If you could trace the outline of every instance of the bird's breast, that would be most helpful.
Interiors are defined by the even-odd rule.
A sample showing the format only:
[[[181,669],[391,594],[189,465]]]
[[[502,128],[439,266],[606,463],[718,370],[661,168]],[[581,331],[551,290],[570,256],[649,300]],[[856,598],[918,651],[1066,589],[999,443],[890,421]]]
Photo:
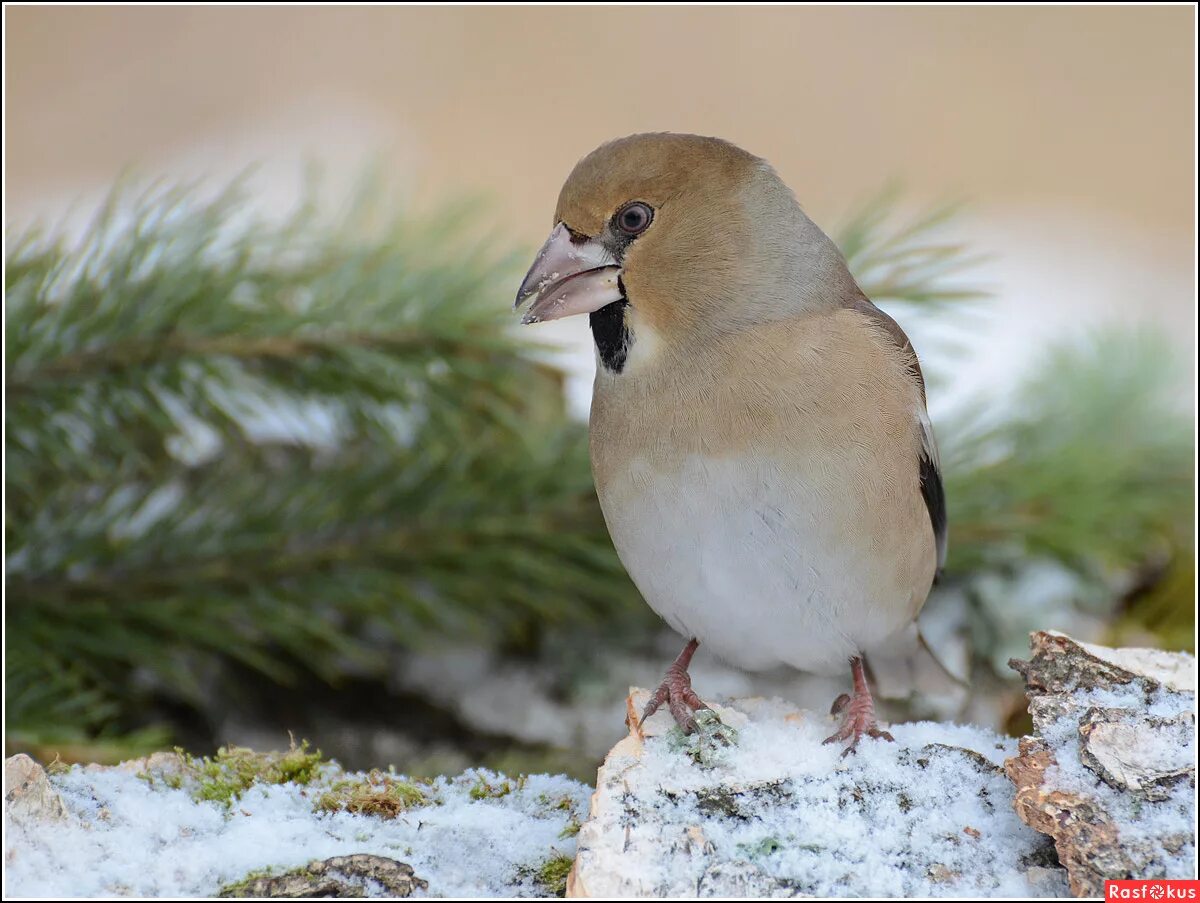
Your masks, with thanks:
[[[618,554],[648,603],[680,633],[696,637],[730,661],[754,669],[785,663],[807,670],[834,670],[854,651],[872,647],[912,621],[928,593],[936,563],[933,533],[921,493],[914,408],[919,399],[878,367],[832,372],[803,359],[812,344],[790,343],[801,359],[787,367],[761,364],[762,356],[741,362],[720,362],[638,379],[598,373],[591,420],[591,453],[598,494]]]

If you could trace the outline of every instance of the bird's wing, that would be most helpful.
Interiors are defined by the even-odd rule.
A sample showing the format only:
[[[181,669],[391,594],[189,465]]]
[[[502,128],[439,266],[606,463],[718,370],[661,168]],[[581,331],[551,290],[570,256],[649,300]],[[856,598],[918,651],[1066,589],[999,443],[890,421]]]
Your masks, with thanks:
[[[910,341],[898,323],[864,296],[860,294],[849,307],[875,323],[893,340],[909,362],[910,371],[920,390],[921,403],[915,414],[915,425],[919,432],[921,447],[919,466],[921,492],[929,512],[937,549],[937,572],[939,576],[946,560],[948,540],[948,524],[940,458],[932,426],[925,403],[925,385],[919,361]]]

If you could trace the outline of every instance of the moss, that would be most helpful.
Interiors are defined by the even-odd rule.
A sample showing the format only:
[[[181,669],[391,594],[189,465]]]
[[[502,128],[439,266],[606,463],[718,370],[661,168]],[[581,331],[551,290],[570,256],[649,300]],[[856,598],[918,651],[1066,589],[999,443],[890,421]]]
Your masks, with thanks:
[[[183,760],[183,769],[176,782],[164,777],[169,786],[180,787],[186,780],[194,785],[192,796],[198,801],[213,801],[228,807],[255,783],[270,784],[293,783],[304,786],[321,776],[324,764],[321,751],[309,752],[308,741],[303,741],[297,746],[293,740],[287,751],[261,753],[242,747],[221,747],[213,757],[194,757],[179,749],[175,750]]]
[[[576,836],[580,831],[582,824],[576,817],[573,816],[559,834],[560,838],[564,839]]]
[[[409,809],[439,802],[431,796],[429,786],[416,781],[407,780],[376,770],[361,779],[348,779],[335,782],[315,803],[314,812],[346,812],[376,816],[382,818],[394,818]]]
[[[538,885],[551,895],[561,897],[565,896],[568,875],[573,865],[573,858],[562,854],[556,854],[539,866],[534,873],[534,878]]]
[[[145,770],[137,772],[136,777],[144,781],[152,788],[156,788],[160,783],[167,788],[177,790],[183,787],[185,779],[184,773],[177,771],[166,772]],[[181,754],[180,758],[186,769],[188,761],[186,754]]]
[[[271,868],[264,868],[249,872],[238,881],[223,885],[218,891],[217,896],[222,897],[242,898],[255,896],[255,892],[262,881],[276,876],[275,870]]]
[[[71,766],[63,761],[58,753],[55,753],[55,758],[44,767],[48,776],[54,776],[64,774],[71,770]]]
[[[469,795],[473,800],[500,799],[517,790],[523,789],[528,778],[523,775],[518,777],[515,781],[505,779],[494,784],[490,783],[485,776],[480,775],[469,791]]]
[[[549,794],[543,793],[538,796],[539,804],[551,810],[569,812],[574,808],[574,801],[570,795],[563,795],[557,798],[551,797]]]

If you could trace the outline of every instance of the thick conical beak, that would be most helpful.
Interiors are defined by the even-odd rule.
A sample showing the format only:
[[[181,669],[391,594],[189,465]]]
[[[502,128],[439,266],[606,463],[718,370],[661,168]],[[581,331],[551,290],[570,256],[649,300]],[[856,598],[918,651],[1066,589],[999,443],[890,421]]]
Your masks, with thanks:
[[[595,311],[622,298],[619,280],[621,270],[615,259],[599,242],[592,240],[576,242],[563,224],[559,223],[537,255],[518,292],[514,307],[519,308],[531,299],[533,303],[523,316],[522,323],[531,324]]]

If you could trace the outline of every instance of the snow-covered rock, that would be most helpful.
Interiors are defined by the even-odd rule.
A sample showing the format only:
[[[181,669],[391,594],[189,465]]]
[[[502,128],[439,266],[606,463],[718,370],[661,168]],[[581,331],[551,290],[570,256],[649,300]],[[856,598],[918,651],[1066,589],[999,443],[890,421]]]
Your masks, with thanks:
[[[1078,642],[1058,633],[1040,632],[1033,634],[1031,660],[1011,663],[1025,678],[1035,733],[1020,740],[1019,755],[1006,762],[1006,770],[1016,786],[1015,808],[1025,822],[1054,839],[1059,858],[1068,872],[1072,892],[1080,896],[1102,896],[1106,879],[1196,877],[1195,812],[1196,701],[1195,696],[1195,661],[1191,656],[1144,649],[1112,649]]]
[[[587,787],[563,777],[507,778],[484,770],[422,783],[387,773],[348,773],[301,747],[270,755],[233,748],[208,761],[166,752],[115,767],[75,766],[49,774],[25,755],[5,761],[5,876],[9,895],[33,897],[236,895],[294,892],[385,896],[541,896],[563,891],[576,896],[1055,896],[1102,893],[1104,877],[1195,877],[1195,662],[1190,656],[1090,646],[1057,634],[1037,633],[1030,662],[1013,664],[1025,676],[1036,733],[1018,742],[978,727],[926,722],[890,725],[895,742],[864,740],[853,757],[821,742],[834,728],[834,720],[774,700],[736,699],[714,706],[721,723],[707,719],[700,737],[683,737],[664,709],[640,728],[635,723],[648,693],[632,690],[626,705],[630,729],[601,765],[587,820]]]
[[[856,754],[842,759],[840,747],[821,743],[836,727],[834,720],[775,701],[740,699],[713,706],[723,723],[737,733],[723,744],[711,725],[698,737],[684,738],[664,710],[638,729],[636,716],[649,694],[635,688],[628,699],[630,733],[610,753],[601,768],[568,888],[569,895],[601,897],[640,896],[1063,896],[1068,884],[1047,839],[1021,822],[1012,808],[1013,788],[1002,770],[1005,758],[1016,754],[1016,741],[979,728],[932,723],[892,724],[895,744],[864,739]]]

